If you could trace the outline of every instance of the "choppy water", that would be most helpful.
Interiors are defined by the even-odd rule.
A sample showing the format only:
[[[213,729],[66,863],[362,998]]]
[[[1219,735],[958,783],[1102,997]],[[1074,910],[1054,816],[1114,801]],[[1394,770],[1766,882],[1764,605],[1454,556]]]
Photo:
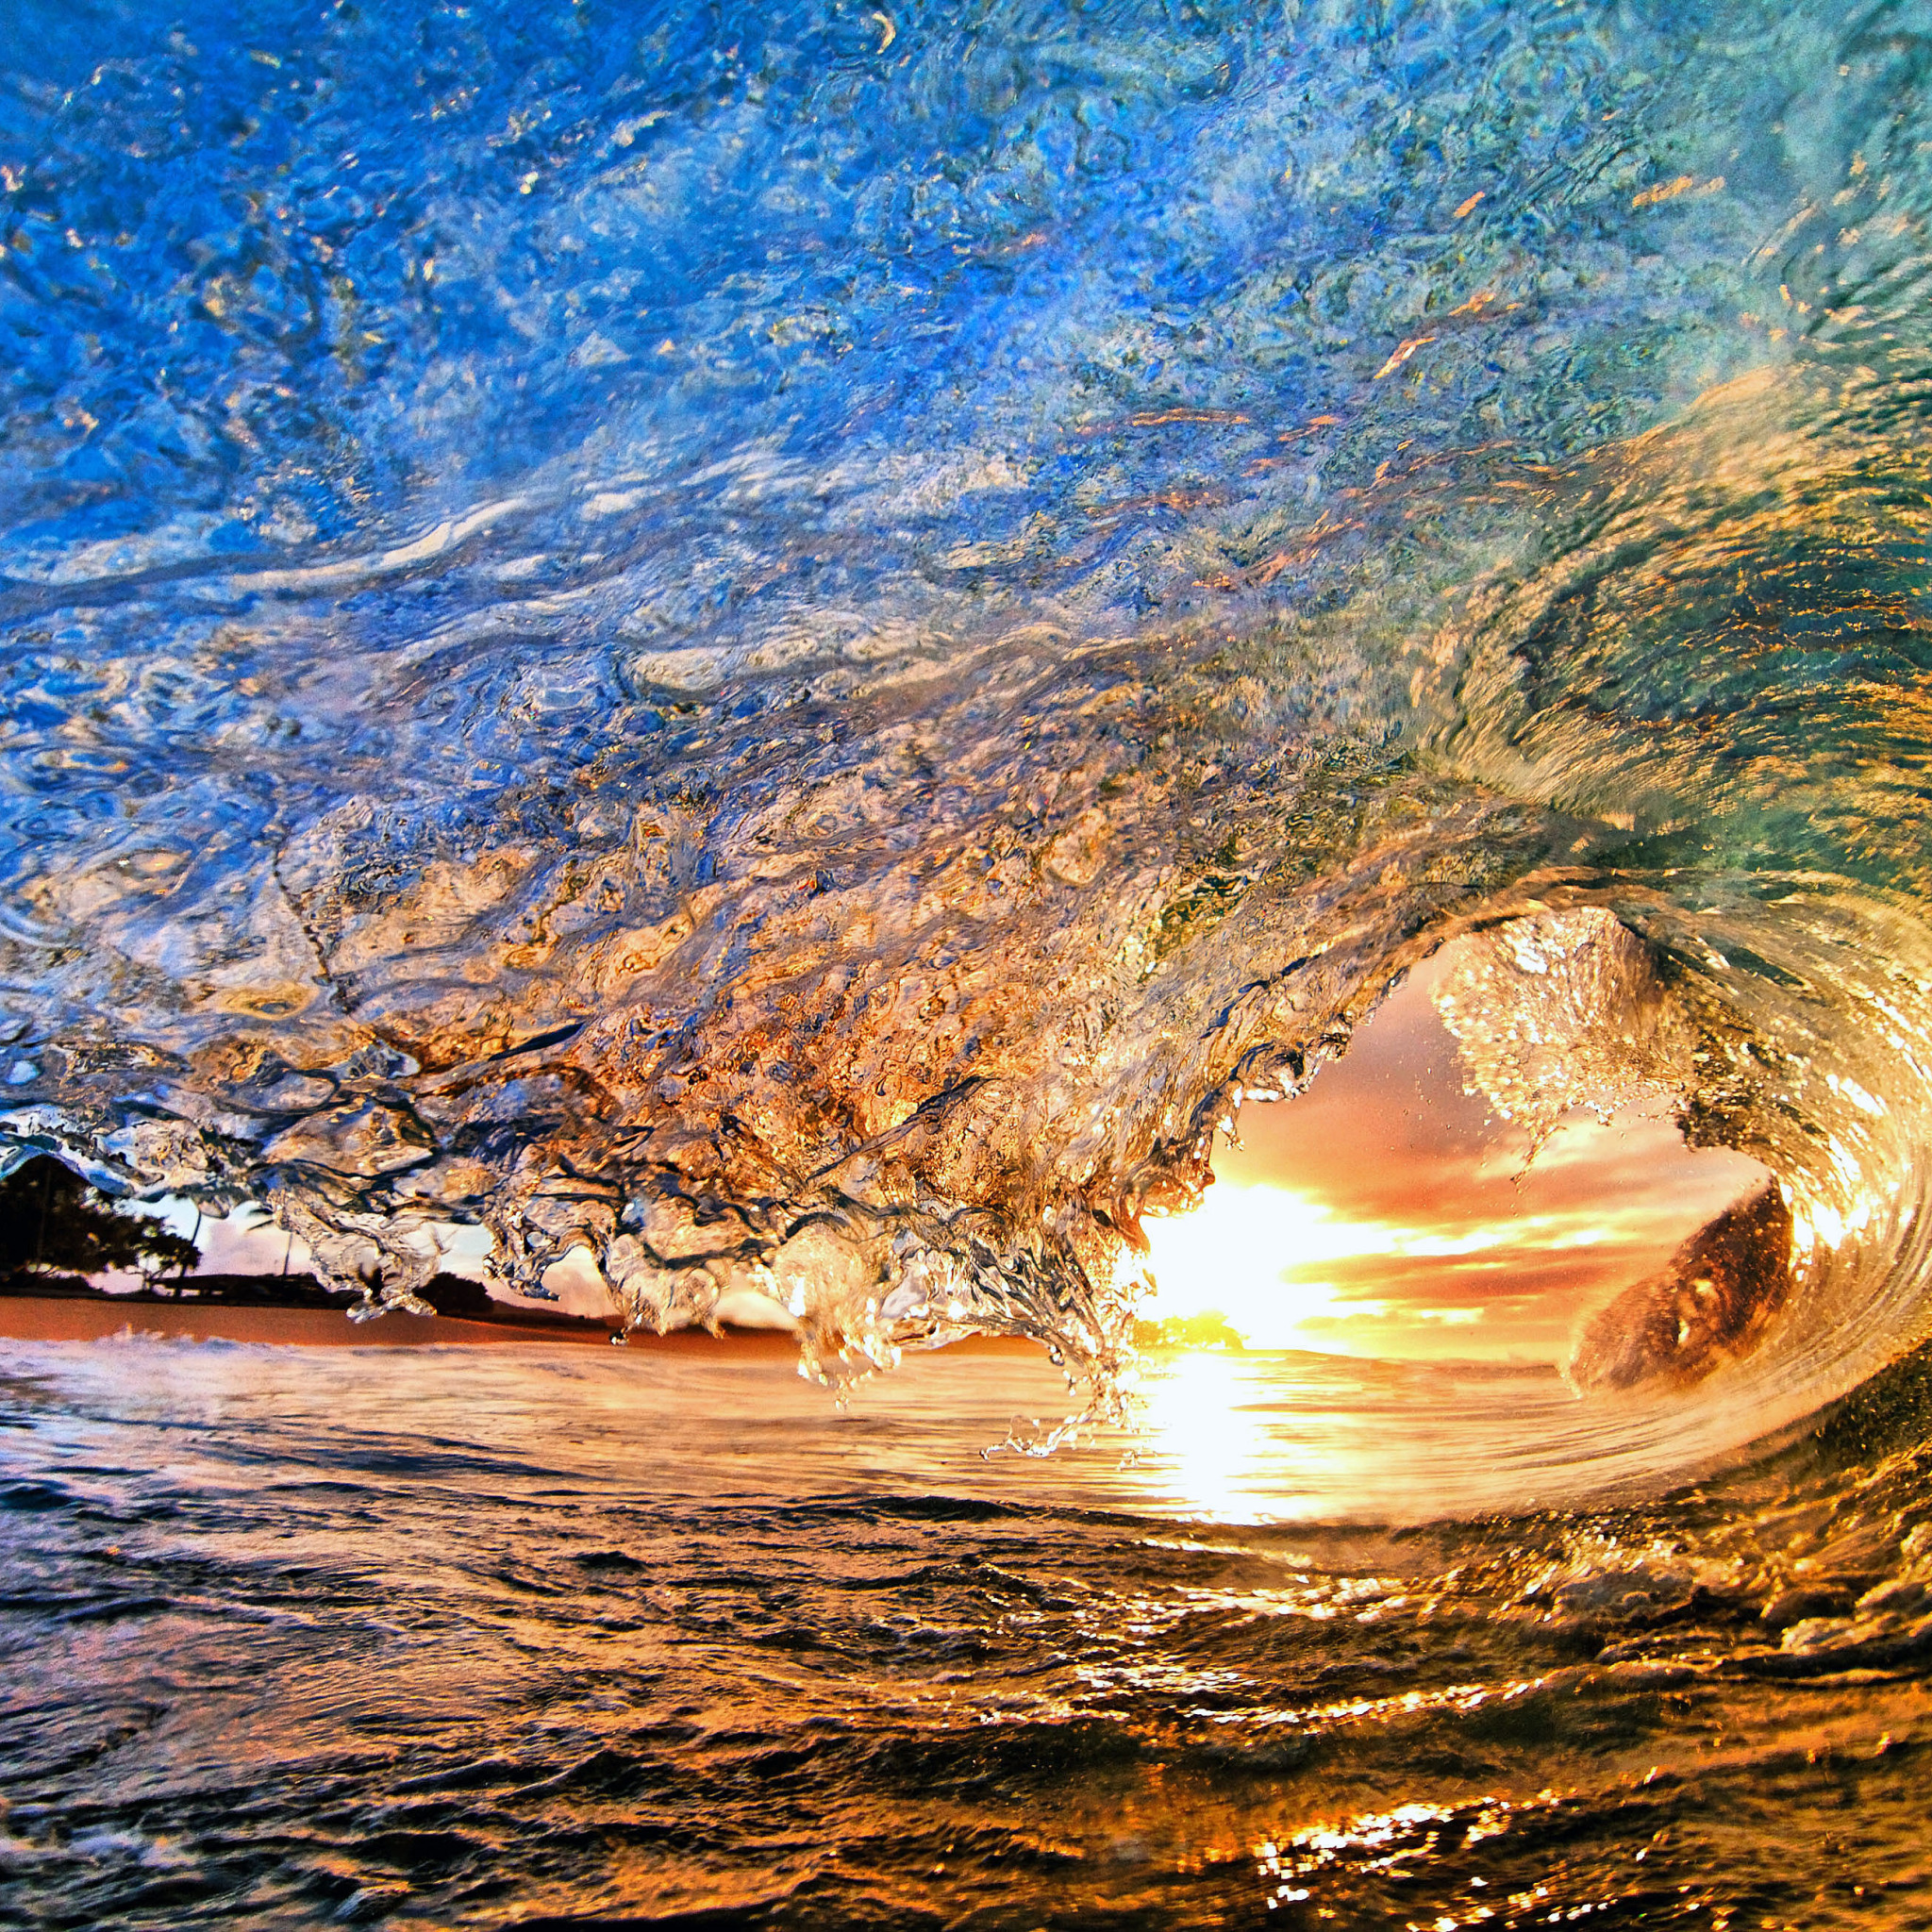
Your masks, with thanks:
[[[1536,1127],[1569,1101],[1675,1093],[1688,1135],[1757,1158],[1790,1191],[1797,1254],[1780,1312],[1695,1388],[1499,1418],[1489,1384],[1335,1397],[1357,1438],[1423,1443],[1386,1514],[1514,1504],[1522,1439],[1555,1507],[1602,1482],[1647,1495],[1860,1385],[1921,1339],[1932,939],[1925,928],[1928,132],[1923,7],[833,6],[143,8],[28,2],[0,19],[0,1060],[10,1149],[52,1148],[115,1189],[267,1202],[336,1282],[408,1306],[441,1223],[483,1224],[518,1286],[581,1249],[640,1325],[704,1316],[727,1290],[776,1294],[831,1379],[968,1328],[1045,1342],[1104,1407],[1129,1357],[1141,1215],[1191,1200],[1225,1115],[1307,1080],[1405,970],[1458,932],[1497,932],[1454,1023],[1481,1090]],[[461,1368],[485,1460],[454,1487],[360,1469],[366,1417],[420,1465],[429,1398],[331,1363],[305,1389],[242,1357],[291,1407],[175,1460],[169,1405],[123,1424],[108,1371],[55,1364],[37,1396],[50,1507],[21,1515],[24,1616],[81,1615],[33,1789],[88,1777],[118,1851],[69,1871],[48,1813],[18,1812],[27,1896],[85,1921],[93,1882],[298,1916],[378,1883],[345,1845],[385,1807],[482,1886],[582,1904],[665,1859],[768,1876],[865,1861],[885,1916],[988,1884],[995,1921],[1043,1887],[1072,1913],[1139,1895],[1135,1847],[1210,1913],[1324,1873],[1342,1923],[1389,1914],[1412,1852],[1440,1923],[1450,1855],[1600,1904],[1630,1820],[1658,1839],[1652,1918],[1724,1898],[1816,1924],[1838,1871],[1917,1869],[1865,1717],[1902,1699],[1886,1637],[1824,1637],[1818,1680],[1736,1663],[1782,1537],[1869,1536],[1834,1603],[1891,1575],[1924,1492],[1907,1445],[1711,1488],[1701,1501],[1374,1544],[1214,1538],[1174,1552],[997,1462],[986,1518],[922,1516],[936,1474],[824,1503],[811,1452],[779,1434],[758,1500],[612,1486],[562,1453],[588,1431],[624,1469],[669,1478],[646,1371]],[[667,1522],[670,1623],[577,1560],[628,1544],[622,1494]],[[1547,1560],[1579,1606],[1641,1600],[1578,1679],[1527,1591]],[[168,1858],[140,1778],[205,1780],[198,1832],[273,1847]],[[1385,1568],[1414,1600],[1379,1625],[1279,1607]],[[896,1700],[951,1670],[971,1724],[930,1751]],[[734,1741],[705,1670],[785,1707]],[[110,1580],[177,1562],[157,1603],[141,1643]],[[489,1634],[488,1666],[437,1633],[445,1585]],[[947,1623],[930,1657],[916,1577],[930,1550]],[[754,1635],[833,1630],[830,1666]],[[1330,1483],[1290,1515],[1377,1514]],[[1195,1795],[1241,1823],[1179,1844]],[[876,1546],[892,1583],[842,1623]],[[289,1699],[256,1725],[251,1655]],[[301,1795],[248,1809],[261,1763]],[[946,1779],[1006,1793],[983,1822]],[[662,1665],[608,1661],[647,1628]]]
[[[5,1350],[0,1493],[7,1537],[0,1917],[28,1926],[250,1924],[964,1926],[1922,1925],[1932,1913],[1921,1779],[1932,1722],[1932,1536],[1924,1361],[1734,1474],[1660,1501],[1402,1527],[1336,1521],[1388,1503],[1421,1444],[1389,1426],[1377,1372],[1306,1357],[1218,1360],[1215,1389],[1156,1388],[1157,1424],[1125,1470],[1116,1441],[1041,1460],[980,1459],[1015,1404],[1052,1405],[1058,1380],[1026,1354],[940,1355],[864,1391],[842,1419],[773,1349],[321,1352],[134,1342]],[[1526,1442],[1552,1408],[1549,1381],[1494,1377],[1481,1404]],[[1548,1474],[1523,1450],[1522,1493]]]

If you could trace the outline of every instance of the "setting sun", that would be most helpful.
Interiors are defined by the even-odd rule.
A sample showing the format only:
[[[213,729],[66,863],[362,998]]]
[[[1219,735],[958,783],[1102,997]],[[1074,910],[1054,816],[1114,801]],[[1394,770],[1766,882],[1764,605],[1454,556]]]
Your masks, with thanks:
[[[1145,1271],[1155,1284],[1142,1314],[1157,1325],[1216,1318],[1250,1347],[1403,1357],[1557,1358],[1582,1315],[1661,1260],[1681,1237],[1738,1190],[1740,1160],[1706,1158],[1680,1199],[1658,1184],[1687,1155],[1668,1122],[1628,1119],[1608,1126],[1588,1120],[1564,1126],[1525,1174],[1499,1142],[1500,1161],[1474,1157],[1461,1163],[1460,1186],[1445,1189],[1418,1174],[1410,1199],[1386,1169],[1367,1187],[1307,1147],[1291,1150],[1281,1129],[1263,1130],[1283,1142],[1266,1162],[1232,1156],[1226,1175],[1190,1214],[1147,1221]],[[1309,1175],[1329,1196],[1256,1177],[1257,1171]],[[1628,1186],[1627,1169],[1655,1177],[1647,1191]],[[1332,1095],[1346,1087],[1346,1063],[1330,1074]]]
[[[1378,1257],[1461,1256],[1520,1239],[1534,1224],[1480,1228],[1452,1236],[1382,1223],[1346,1221],[1308,1195],[1277,1187],[1231,1185],[1214,1188],[1198,1209],[1185,1216],[1148,1222],[1149,1271],[1157,1286],[1144,1312],[1155,1323],[1217,1313],[1250,1345],[1267,1348],[1317,1348],[1346,1353],[1373,1352],[1377,1344],[1364,1333],[1366,1324],[1384,1324],[1394,1310],[1387,1298],[1361,1295],[1323,1273],[1335,1263]],[[1409,1311],[1410,1318],[1452,1327],[1477,1323],[1484,1309],[1474,1306]]]
[[[1237,1140],[1215,1150],[1216,1182],[1191,1212],[1144,1222],[1150,1253],[1137,1259],[1154,1284],[1141,1312],[1176,1341],[1210,1345],[1229,1329],[1245,1346],[1388,1358],[1556,1362],[1567,1358],[1580,1324],[1620,1291],[1661,1265],[1681,1241],[1762,1177],[1757,1164],[1734,1150],[1687,1147],[1664,1099],[1646,1095],[1606,1120],[1579,1108],[1538,1144],[1470,1090],[1467,1067],[1437,1011],[1434,991],[1460,956],[1452,945],[1408,977],[1296,1099],[1243,1107]]]

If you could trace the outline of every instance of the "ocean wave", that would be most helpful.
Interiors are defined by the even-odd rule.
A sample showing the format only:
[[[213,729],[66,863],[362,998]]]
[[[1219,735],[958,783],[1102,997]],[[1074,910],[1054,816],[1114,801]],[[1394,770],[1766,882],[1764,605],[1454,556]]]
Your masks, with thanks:
[[[4,296],[18,340],[4,620],[7,1142],[54,1152],[117,1191],[262,1202],[362,1308],[418,1307],[439,1224],[482,1224],[518,1291],[580,1250],[636,1326],[700,1321],[746,1288],[789,1308],[810,1367],[836,1381],[963,1331],[1035,1336],[1106,1404],[1131,1362],[1141,1217],[1197,1199],[1224,1120],[1307,1085],[1408,968],[1465,934],[1504,964],[1462,991],[1458,1030],[1499,1097],[1539,1081],[1524,1044],[1552,1016],[1550,947],[1595,962],[1564,987],[1576,1098],[1668,1091],[1690,1140],[1747,1152],[1777,1176],[1792,1220],[1790,1294],[1672,1413],[1745,1440],[1849,1389],[1920,1337],[1930,941],[1924,922],[1925,158],[1911,138],[1919,42],[1852,12],[1696,26],[1537,8],[1386,22],[1119,9],[1065,32],[1001,8],[876,19],[785,9],[713,33],[575,25],[541,58],[488,8],[408,58],[346,15],[271,47],[185,50],[125,23],[142,58],[102,63],[59,31],[16,103]],[[1601,1427],[1659,1429],[1641,1403]]]

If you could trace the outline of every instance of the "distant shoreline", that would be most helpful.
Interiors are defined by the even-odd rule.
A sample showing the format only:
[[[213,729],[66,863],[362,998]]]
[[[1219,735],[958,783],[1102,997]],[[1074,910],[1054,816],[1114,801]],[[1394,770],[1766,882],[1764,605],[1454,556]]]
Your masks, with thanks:
[[[348,1319],[352,1297],[327,1291],[307,1274],[297,1276],[192,1275],[172,1292],[107,1291],[83,1278],[14,1276],[0,1282],[0,1340],[57,1341],[102,1340],[126,1331],[161,1337],[289,1345],[375,1348],[451,1345],[559,1344],[608,1346],[620,1328],[615,1317],[583,1317],[539,1306],[525,1308],[492,1297],[477,1283],[440,1274],[423,1293],[437,1312],[422,1316],[392,1310],[360,1324]],[[632,1342],[719,1345],[719,1339],[698,1329],[663,1337],[633,1334]],[[730,1334],[779,1343],[790,1353],[796,1345],[785,1330],[744,1330]]]
[[[378,1347],[530,1342],[577,1344],[608,1341],[611,1331],[601,1324],[583,1324],[596,1333],[573,1333],[557,1326],[475,1321],[441,1315],[423,1317],[391,1313],[364,1324],[349,1322],[345,1310],[185,1303],[136,1296],[53,1297],[0,1296],[0,1340],[44,1341],[93,1341],[125,1332],[199,1341],[211,1340],[290,1345]]]
[[[418,1316],[393,1311],[359,1324],[347,1319],[346,1305],[333,1308],[182,1302],[142,1295],[34,1295],[0,1293],[0,1341],[92,1342],[125,1335],[274,1345],[361,1348],[497,1345],[610,1345],[616,1324],[575,1317],[475,1320],[445,1315]],[[681,1329],[661,1337],[646,1330],[629,1337],[634,1347],[708,1350],[763,1346],[789,1356],[796,1353],[795,1338],[781,1330],[729,1330],[718,1337],[701,1329]]]

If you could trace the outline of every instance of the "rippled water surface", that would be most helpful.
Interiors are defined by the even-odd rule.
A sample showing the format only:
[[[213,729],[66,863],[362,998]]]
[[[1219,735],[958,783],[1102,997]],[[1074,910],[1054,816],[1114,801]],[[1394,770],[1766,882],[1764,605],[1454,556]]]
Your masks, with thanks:
[[[1065,1388],[1036,1356],[1002,1352],[929,1357],[836,1413],[776,1349],[702,1343],[676,1351],[317,1351],[134,1341],[7,1349],[0,1491],[8,1539],[0,1910],[25,1925],[590,1924],[1095,1926],[1309,1924],[1921,1925],[1932,1911],[1918,1762],[1932,1735],[1932,1513],[1924,1499],[1925,1370],[1907,1369],[1740,1473],[1656,1504],[1402,1528],[1324,1523],[1365,1468],[1348,1374],[1313,1357],[1251,1358],[1221,1383],[1233,1440],[1204,1413],[1151,1429],[1126,1470],[1116,1440],[1041,1460],[980,1457],[1019,1403],[1049,1406]],[[1251,1428],[1273,1429],[1272,1491],[1239,1458]],[[1524,1423],[1548,1417],[1547,1389],[1492,1397]]]

